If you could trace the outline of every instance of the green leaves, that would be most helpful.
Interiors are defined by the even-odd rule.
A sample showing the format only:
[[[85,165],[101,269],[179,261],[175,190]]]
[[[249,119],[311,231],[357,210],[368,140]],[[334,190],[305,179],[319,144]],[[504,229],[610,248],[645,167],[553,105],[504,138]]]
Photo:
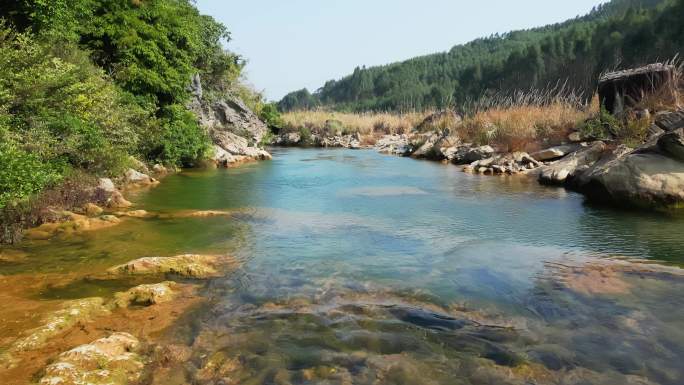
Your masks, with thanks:
[[[47,186],[58,181],[62,178],[63,165],[56,163],[45,163],[37,156],[22,150],[13,143],[3,141],[0,145],[0,210],[8,205],[18,201],[23,200]]]

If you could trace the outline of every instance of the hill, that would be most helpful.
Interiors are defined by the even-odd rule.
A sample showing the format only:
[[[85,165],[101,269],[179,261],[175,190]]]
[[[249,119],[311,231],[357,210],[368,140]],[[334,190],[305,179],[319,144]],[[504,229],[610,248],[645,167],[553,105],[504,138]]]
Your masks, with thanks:
[[[283,111],[321,107],[351,111],[388,110],[398,111],[430,109],[462,104],[489,94],[510,94],[517,90],[546,89],[561,85],[588,96],[592,94],[596,78],[603,71],[621,66],[632,66],[656,60],[670,59],[682,51],[684,44],[684,0],[614,0],[593,9],[587,15],[556,24],[481,38],[463,45],[458,45],[446,52],[429,55],[383,66],[356,69],[352,74],[338,80],[331,80],[313,94],[305,89],[289,93],[279,103],[279,108]]]

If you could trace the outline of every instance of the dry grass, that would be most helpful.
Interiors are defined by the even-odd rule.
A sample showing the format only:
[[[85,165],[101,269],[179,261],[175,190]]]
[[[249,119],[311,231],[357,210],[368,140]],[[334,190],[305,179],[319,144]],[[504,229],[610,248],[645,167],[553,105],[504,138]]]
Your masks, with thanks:
[[[472,109],[462,122],[454,118],[454,114],[445,113],[436,115],[432,111],[400,114],[384,113],[344,113],[321,110],[288,112],[282,116],[285,122],[285,131],[301,131],[329,135],[359,133],[364,144],[373,144],[382,136],[388,134],[407,134],[418,131],[424,132],[437,130],[441,132],[457,135],[461,140],[481,145],[487,144],[495,146],[502,151],[534,151],[545,145],[555,145],[567,140],[567,135],[577,127],[581,122],[598,113],[598,97],[588,105],[582,106],[573,98],[540,99],[539,96],[522,98],[518,95],[518,105],[514,104],[512,98],[501,98],[496,100],[503,101],[500,105],[490,99],[486,107]],[[433,116],[432,120],[425,120],[429,116]]]
[[[456,130],[461,139],[482,145],[488,144],[497,146],[501,151],[533,151],[538,149],[541,144],[556,144],[566,139],[567,135],[581,122],[591,116],[594,112],[592,107],[582,109],[573,104],[558,101],[547,105],[526,105],[510,107],[496,107],[480,111],[464,119],[463,125]]]
[[[427,113],[420,112],[400,114],[386,113],[345,113],[320,110],[312,111],[296,111],[283,114],[286,131],[296,131],[305,128],[314,133],[336,134],[335,130],[342,134],[349,134],[358,133],[364,136],[375,136],[379,134],[406,134],[423,121]]]

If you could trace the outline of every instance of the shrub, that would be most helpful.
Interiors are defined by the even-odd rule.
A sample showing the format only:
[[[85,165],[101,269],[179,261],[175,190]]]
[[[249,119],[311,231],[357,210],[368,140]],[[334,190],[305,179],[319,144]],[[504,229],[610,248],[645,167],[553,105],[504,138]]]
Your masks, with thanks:
[[[259,114],[260,119],[266,123],[272,131],[276,132],[283,128],[284,124],[285,124],[280,113],[277,108],[276,104],[272,103],[264,104]]]
[[[209,148],[209,139],[205,131],[200,127],[194,114],[189,111],[182,105],[171,105],[165,109],[164,116],[161,120],[161,127],[157,137],[151,137],[150,152],[151,160],[174,165],[192,165],[198,160],[204,157]]]
[[[4,209],[7,205],[28,199],[31,195],[56,182],[62,178],[63,168],[58,164],[42,162],[39,156],[27,152],[10,142],[0,143],[0,209]]]

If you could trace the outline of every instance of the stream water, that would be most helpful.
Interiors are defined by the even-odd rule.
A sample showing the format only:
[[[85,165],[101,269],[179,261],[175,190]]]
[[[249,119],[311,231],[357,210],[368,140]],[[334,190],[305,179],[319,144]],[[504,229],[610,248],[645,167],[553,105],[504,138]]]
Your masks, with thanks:
[[[25,242],[19,250],[28,256],[18,261],[0,261],[1,277],[43,277],[25,281],[25,295],[47,303],[92,296],[110,297],[130,283],[73,279],[143,256],[171,256],[185,253],[234,255],[243,262],[239,272],[205,283],[201,293],[211,300],[164,332],[163,343],[190,346],[192,358],[157,377],[156,383],[255,384],[684,384],[684,278],[677,268],[684,263],[684,218],[588,206],[581,196],[559,188],[542,187],[525,177],[493,177],[464,174],[454,166],[381,155],[370,151],[274,149],[274,160],[226,170],[190,171],[168,177],[157,187],[131,196],[137,207],[162,216],[127,220],[117,227],[46,241]],[[38,323],[38,313],[3,315],[0,342],[9,343],[15,334]],[[164,216],[189,210],[234,210],[235,215],[198,218]],[[47,285],[44,278],[69,277],[71,284]]]

